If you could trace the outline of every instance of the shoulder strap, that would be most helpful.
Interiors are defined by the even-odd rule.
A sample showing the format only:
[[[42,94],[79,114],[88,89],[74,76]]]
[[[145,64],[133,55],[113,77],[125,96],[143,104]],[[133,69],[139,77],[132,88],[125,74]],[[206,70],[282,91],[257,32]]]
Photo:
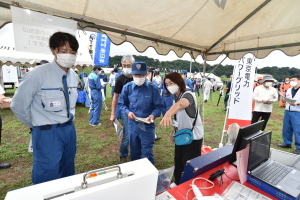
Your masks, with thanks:
[[[180,94],[179,99],[181,99],[183,95],[186,91],[184,91]],[[176,121],[177,119],[176,114],[175,113],[174,118]]]

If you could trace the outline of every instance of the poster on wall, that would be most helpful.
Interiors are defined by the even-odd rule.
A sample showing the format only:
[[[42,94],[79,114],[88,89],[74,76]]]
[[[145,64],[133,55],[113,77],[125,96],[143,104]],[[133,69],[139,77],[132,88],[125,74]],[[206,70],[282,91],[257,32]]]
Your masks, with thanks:
[[[58,31],[67,32],[73,35],[76,35],[77,26],[77,22],[73,20],[58,17],[50,15],[37,12],[30,10],[17,7],[11,6],[11,10],[13,26],[14,31],[15,47],[16,51],[50,54],[51,52],[49,48],[49,39],[52,34]]]

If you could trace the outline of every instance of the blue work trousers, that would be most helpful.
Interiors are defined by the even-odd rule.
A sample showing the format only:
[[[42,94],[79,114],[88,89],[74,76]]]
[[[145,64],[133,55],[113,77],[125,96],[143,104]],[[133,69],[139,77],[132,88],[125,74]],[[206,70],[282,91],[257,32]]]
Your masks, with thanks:
[[[120,158],[126,158],[128,155],[129,143],[128,126],[128,117],[127,115],[122,113],[121,115],[122,117],[123,131],[123,135],[122,140],[120,146]]]
[[[98,125],[100,122],[100,118],[102,107],[102,97],[101,90],[93,89],[95,90],[91,90],[91,99],[92,101],[90,113],[90,118],[89,123],[94,125]]]
[[[146,158],[153,164],[154,164],[154,160],[153,149],[155,137],[155,127],[153,123],[151,124],[144,124],[145,129],[146,131],[143,130],[139,128],[139,122],[137,122],[133,120],[128,120],[129,130],[130,145],[130,149],[131,161],[137,160],[142,158]]]
[[[283,124],[282,135],[284,142],[284,144],[291,145],[293,142],[293,134],[295,138],[295,145],[297,149],[300,149],[300,112],[285,111]]]
[[[75,165],[74,161],[76,152],[76,131],[73,122],[69,122],[68,124],[62,127],[57,127],[57,125],[48,125],[36,127],[33,127],[32,134],[33,156],[32,182],[35,184],[41,183],[73,175],[75,174]]]

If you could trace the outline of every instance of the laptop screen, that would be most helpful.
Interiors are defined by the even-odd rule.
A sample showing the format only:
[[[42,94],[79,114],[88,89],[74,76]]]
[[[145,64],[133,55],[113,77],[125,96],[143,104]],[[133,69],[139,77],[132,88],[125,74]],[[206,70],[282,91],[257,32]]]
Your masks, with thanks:
[[[253,170],[263,163],[268,160],[270,151],[271,137],[272,131],[265,133],[251,139],[250,146],[249,156],[248,163],[248,171],[252,171]]]

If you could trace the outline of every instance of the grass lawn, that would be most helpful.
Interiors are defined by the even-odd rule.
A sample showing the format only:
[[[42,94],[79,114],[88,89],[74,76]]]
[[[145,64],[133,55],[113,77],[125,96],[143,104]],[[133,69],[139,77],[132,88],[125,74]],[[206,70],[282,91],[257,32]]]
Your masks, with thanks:
[[[113,125],[109,120],[111,100],[110,93],[110,87],[108,87],[106,103],[109,108],[108,111],[102,110],[101,120],[102,126],[96,127],[90,126],[88,122],[89,118],[88,109],[82,104],[77,104],[75,124],[77,131],[76,173],[80,173],[113,165],[119,164],[119,146],[120,140],[116,135]],[[3,199],[8,191],[31,185],[32,154],[28,152],[28,145],[30,136],[28,128],[20,123],[14,115],[11,110],[2,110],[1,114],[3,122],[2,139],[2,143],[0,147],[0,162],[7,162],[12,164],[12,168],[0,170],[0,199]],[[221,138],[225,114],[222,97],[219,107],[216,106],[219,92],[214,92],[211,100],[204,104],[204,122],[205,128],[204,145],[209,146],[213,148],[217,148]],[[171,128],[162,128],[159,124],[160,118],[155,120],[156,126],[156,133],[163,138],[156,142],[154,147],[155,165],[157,169],[163,169],[173,166],[174,145],[171,140]],[[284,109],[279,107],[277,102],[274,106],[272,114],[265,131],[273,130],[272,141],[272,147],[277,149],[276,144],[282,142],[281,133]],[[14,92],[7,90],[6,96],[12,96]],[[290,153],[295,149],[291,149]]]

